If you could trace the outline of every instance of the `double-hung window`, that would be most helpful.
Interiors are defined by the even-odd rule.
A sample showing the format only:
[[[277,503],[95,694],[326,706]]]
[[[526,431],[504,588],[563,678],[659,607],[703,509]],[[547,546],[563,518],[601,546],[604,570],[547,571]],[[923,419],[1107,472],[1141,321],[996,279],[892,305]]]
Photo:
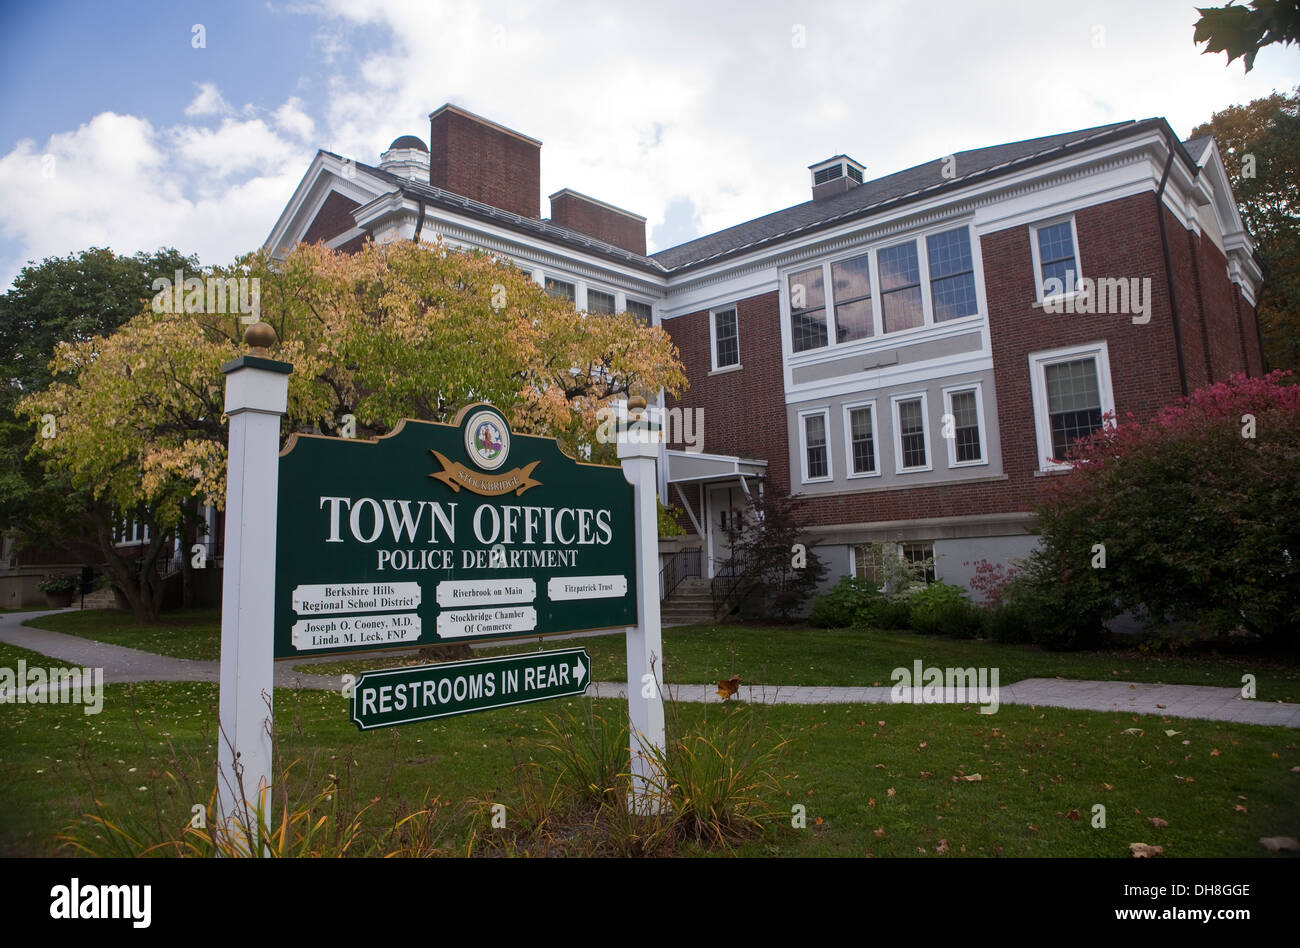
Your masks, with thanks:
[[[1088,345],[1031,354],[1029,358],[1036,430],[1041,470],[1050,470],[1067,466],[1065,459],[1074,442],[1102,428],[1106,415],[1114,412],[1106,342],[1102,341]]]
[[[828,481],[832,479],[828,434],[829,411],[824,408],[800,413],[800,421],[803,461],[803,482]]]
[[[975,314],[978,310],[973,264],[968,231],[965,227],[928,236],[926,240],[934,322],[941,322]]]
[[[927,413],[925,392],[914,395],[893,396],[895,464],[897,473],[931,470],[926,417]]]
[[[874,402],[845,404],[844,408],[847,444],[847,476],[852,477],[874,476],[879,474]]]
[[[874,334],[874,320],[872,310],[869,254],[832,263],[831,267],[835,309],[835,333],[837,344],[870,337]]]
[[[883,332],[887,333],[922,326],[925,322],[925,317],[921,287],[920,269],[915,239],[881,249],[877,255],[880,277]]]
[[[826,318],[825,297],[822,266],[790,274],[788,280],[791,317],[791,333],[793,352],[799,352],[826,346],[828,341]]]
[[[984,424],[981,385],[950,386],[944,389],[945,409],[943,435],[947,442],[949,467],[955,467],[988,463],[984,442]]]
[[[1073,217],[1065,220],[1035,226],[1030,229],[1031,247],[1037,281],[1036,292],[1038,301],[1075,292],[1078,288],[1081,275],[1077,251],[1077,239]]]
[[[711,312],[711,333],[713,364],[714,370],[740,367],[740,358],[738,336],[737,310],[733,307]]]

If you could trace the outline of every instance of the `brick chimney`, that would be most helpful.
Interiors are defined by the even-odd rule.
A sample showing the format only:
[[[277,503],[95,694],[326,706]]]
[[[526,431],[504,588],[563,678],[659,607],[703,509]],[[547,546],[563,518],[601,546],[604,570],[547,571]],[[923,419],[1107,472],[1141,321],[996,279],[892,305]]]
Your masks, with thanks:
[[[552,222],[642,256],[646,254],[645,218],[566,188],[549,196]]]
[[[846,155],[839,155],[809,166],[812,177],[812,201],[821,201],[857,186],[863,182],[864,166]]]
[[[433,186],[494,207],[534,219],[540,219],[540,141],[526,136],[448,103],[430,114],[429,182]]]

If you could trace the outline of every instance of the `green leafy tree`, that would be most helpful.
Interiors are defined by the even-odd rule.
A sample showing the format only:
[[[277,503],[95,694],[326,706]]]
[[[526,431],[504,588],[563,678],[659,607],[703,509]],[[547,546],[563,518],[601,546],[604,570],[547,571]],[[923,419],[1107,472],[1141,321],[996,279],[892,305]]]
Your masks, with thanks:
[[[1294,0],[1252,0],[1248,7],[1230,4],[1217,8],[1196,8],[1201,18],[1195,23],[1194,42],[1207,44],[1204,54],[1225,52],[1230,63],[1238,57],[1242,57],[1246,72],[1252,70],[1257,53],[1263,48],[1274,43],[1290,44],[1300,42],[1300,4]]]
[[[814,594],[827,573],[827,568],[814,551],[815,542],[807,533],[802,514],[804,504],[801,499],[771,491],[752,493],[745,517],[735,517],[728,526],[727,537],[732,556],[721,570],[724,582],[733,581],[743,610],[788,619],[800,610]]]
[[[51,257],[23,268],[0,300],[0,531],[24,545],[62,546],[73,556],[93,561],[97,556],[93,528],[84,515],[87,499],[62,472],[48,472],[30,455],[40,430],[16,415],[16,407],[22,396],[46,388],[53,379],[50,363],[59,342],[77,342],[110,332],[138,313],[152,294],[153,281],[162,275],[173,279],[175,271],[198,272],[198,261],[173,249],[123,256],[104,248],[92,248],[64,257]]]
[[[1258,301],[1258,315],[1269,367],[1300,370],[1300,88],[1287,95],[1278,93],[1215,113],[1210,120],[1193,130],[1193,136],[1213,135],[1222,155],[1242,217],[1255,240],[1257,252],[1267,274]]]

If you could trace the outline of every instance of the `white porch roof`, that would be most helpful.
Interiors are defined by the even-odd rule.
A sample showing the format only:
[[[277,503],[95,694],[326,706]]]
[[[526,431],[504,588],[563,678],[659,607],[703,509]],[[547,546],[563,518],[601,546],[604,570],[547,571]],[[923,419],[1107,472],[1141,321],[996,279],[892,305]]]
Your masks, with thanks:
[[[724,481],[766,476],[767,460],[749,459],[732,456],[671,450],[667,452],[667,483],[672,484],[703,483]]]

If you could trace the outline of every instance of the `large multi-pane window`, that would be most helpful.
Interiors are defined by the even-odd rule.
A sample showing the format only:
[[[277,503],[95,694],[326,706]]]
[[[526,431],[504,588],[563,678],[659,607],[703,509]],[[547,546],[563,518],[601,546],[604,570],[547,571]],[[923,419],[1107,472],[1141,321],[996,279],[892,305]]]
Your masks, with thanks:
[[[804,414],[802,420],[804,439],[805,468],[804,479],[809,481],[830,478],[829,448],[827,438],[827,414],[823,412]]]
[[[919,263],[915,240],[878,250],[877,259],[880,277],[882,322],[884,333],[919,327],[925,323],[921,288]]]
[[[737,366],[740,362],[738,335],[737,313],[735,307],[713,312],[714,370]]]
[[[587,292],[587,311],[591,313],[611,315],[615,312],[615,298],[613,294],[589,288]]]
[[[788,274],[792,351],[798,353],[833,345],[842,345],[890,333],[910,330],[978,314],[979,306],[974,260],[968,225],[924,236],[925,253],[921,252],[922,238],[913,238],[865,253]]]
[[[974,463],[983,460],[982,444],[977,397],[975,388],[949,392],[948,397],[948,412],[950,418],[944,420],[951,423],[952,443],[951,461],[956,464]]]
[[[934,321],[939,322],[971,315],[978,311],[973,265],[968,231],[965,227],[927,237],[927,249]]]
[[[791,311],[791,326],[793,351],[800,352],[827,345],[828,338],[827,333],[824,286],[821,266],[790,274],[788,280],[789,295]]]
[[[571,301],[575,299],[575,288],[573,283],[562,281],[549,277],[545,278],[545,291],[550,295],[557,298],[567,299]]]
[[[650,326],[652,319],[652,308],[651,304],[636,300],[628,299],[626,304],[627,312],[633,315],[635,319],[643,325]]]
[[[835,327],[836,341],[841,343],[873,336],[873,323],[869,255],[858,257],[836,262],[831,265],[835,310]]]
[[[925,429],[925,396],[899,397],[894,400],[896,429],[897,434],[896,445],[898,470],[903,471],[925,469],[929,467],[927,444]]]
[[[1072,222],[1068,220],[1035,228],[1034,235],[1039,271],[1039,298],[1075,291],[1080,276],[1076,254]],[[1049,280],[1057,281],[1049,285]]]
[[[912,567],[927,584],[935,582],[934,553],[933,542],[909,542],[898,545],[901,558]]]
[[[1101,427],[1102,411],[1095,358],[1087,358],[1045,366],[1045,382],[1054,460],[1062,460],[1075,440],[1087,436]]]
[[[864,475],[877,473],[874,422],[874,411],[872,405],[846,406],[849,442],[849,475]]]

